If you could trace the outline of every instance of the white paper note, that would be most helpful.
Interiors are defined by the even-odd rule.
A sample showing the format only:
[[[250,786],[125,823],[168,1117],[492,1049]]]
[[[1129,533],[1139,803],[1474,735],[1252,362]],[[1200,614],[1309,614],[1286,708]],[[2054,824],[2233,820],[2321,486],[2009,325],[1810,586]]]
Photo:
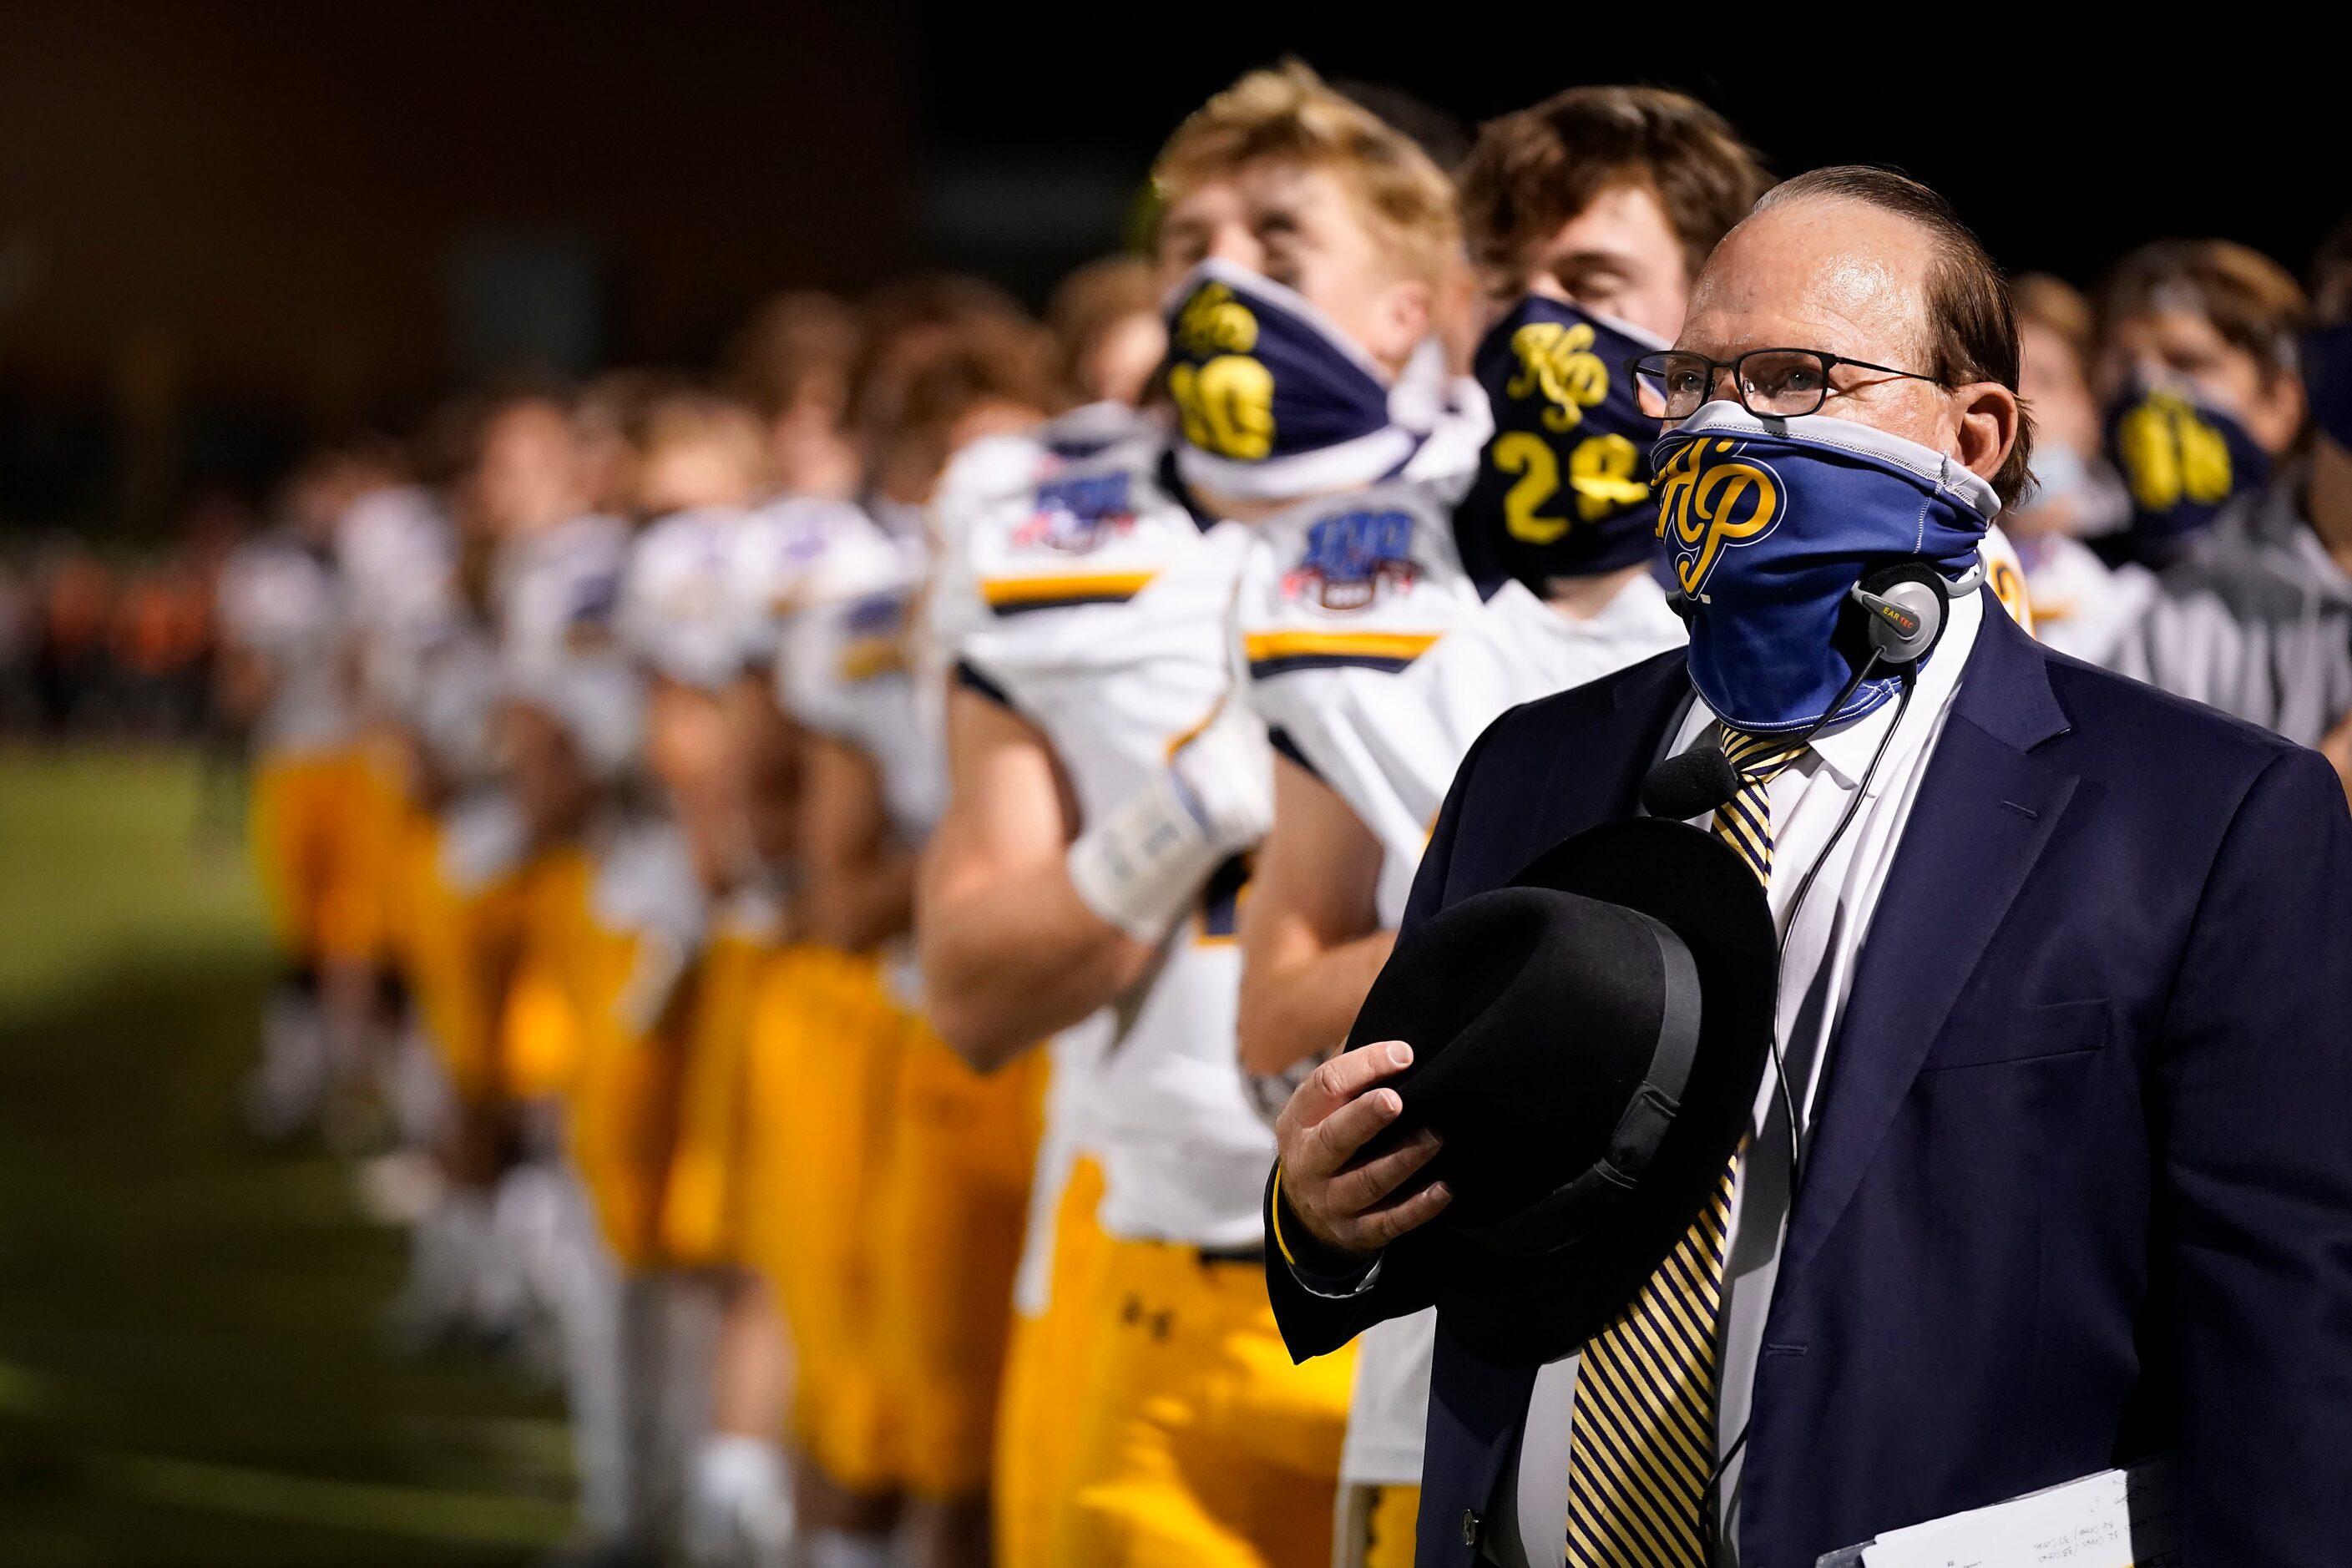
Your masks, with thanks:
[[[1864,1568],[2178,1568],[2177,1530],[2168,1489],[2159,1478],[2109,1469],[1997,1505],[1888,1532],[1862,1552]]]

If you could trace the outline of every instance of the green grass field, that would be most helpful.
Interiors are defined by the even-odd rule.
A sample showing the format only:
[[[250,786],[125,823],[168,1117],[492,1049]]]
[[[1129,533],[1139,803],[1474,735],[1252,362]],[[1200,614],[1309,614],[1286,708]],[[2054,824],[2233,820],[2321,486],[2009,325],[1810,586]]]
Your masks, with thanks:
[[[482,1564],[527,1562],[568,1527],[569,1459],[555,1400],[499,1368],[475,1363],[402,1364],[383,1350],[378,1319],[403,1270],[403,1238],[362,1217],[347,1170],[316,1150],[263,1151],[238,1123],[237,1082],[254,1057],[257,1013],[273,963],[241,847],[199,827],[197,767],[182,755],[0,753],[0,1565]]]

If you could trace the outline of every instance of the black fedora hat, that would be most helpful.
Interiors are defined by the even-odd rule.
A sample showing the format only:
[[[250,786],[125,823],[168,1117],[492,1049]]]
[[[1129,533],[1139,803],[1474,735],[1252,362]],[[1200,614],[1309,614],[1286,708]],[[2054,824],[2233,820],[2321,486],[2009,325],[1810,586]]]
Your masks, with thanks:
[[[1400,1264],[1433,1279],[1446,1329],[1472,1353],[1503,1365],[1549,1362],[1576,1349],[1624,1308],[1694,1220],[1745,1131],[1769,1050],[1779,963],[1775,929],[1760,883],[1738,854],[1709,834],[1677,822],[1641,818],[1606,824],[1562,842],[1525,868],[1512,884],[1453,904],[1400,940],[1351,1028],[1348,1048],[1399,1038],[1414,1047],[1414,1063],[1392,1080],[1404,1110],[1380,1146],[1426,1125],[1444,1135],[1444,1147],[1416,1181],[1446,1180],[1455,1195],[1439,1219],[1392,1244]]]

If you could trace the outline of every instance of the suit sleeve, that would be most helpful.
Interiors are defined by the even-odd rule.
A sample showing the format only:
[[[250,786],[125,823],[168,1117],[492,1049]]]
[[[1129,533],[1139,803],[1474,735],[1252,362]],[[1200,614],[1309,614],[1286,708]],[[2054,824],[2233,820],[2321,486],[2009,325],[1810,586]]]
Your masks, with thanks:
[[[2352,1533],[2352,818],[2335,773],[2315,752],[2284,752],[2254,781],[2221,843],[2194,919],[2166,1018],[2158,1072],[2164,1184],[2158,1233],[2174,1279],[2187,1562],[2284,1565],[2338,1563]]]
[[[1370,1284],[1357,1294],[1339,1296],[1328,1293],[1343,1281],[1314,1250],[1314,1244],[1280,1196],[1278,1169],[1269,1182],[1265,1199],[1265,1233],[1276,1241],[1265,1252],[1269,1296],[1286,1346],[1298,1362],[1336,1350],[1375,1323],[1417,1311],[1435,1302],[1434,1279],[1415,1256],[1422,1250],[1401,1242],[1382,1254]],[[1418,870],[1400,931],[1409,931],[1447,904],[1448,874],[1461,812],[1486,742],[1498,726],[1490,726],[1465,755],[1441,809]]]

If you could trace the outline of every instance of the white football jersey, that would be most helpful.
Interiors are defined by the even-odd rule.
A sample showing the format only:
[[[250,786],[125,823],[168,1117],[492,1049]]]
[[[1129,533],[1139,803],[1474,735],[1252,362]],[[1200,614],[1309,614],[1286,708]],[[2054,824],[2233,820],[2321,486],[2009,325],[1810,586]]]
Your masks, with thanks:
[[[1510,707],[1597,678],[1685,642],[1685,631],[1654,579],[1636,577],[1596,616],[1572,621],[1511,580],[1485,598],[1465,572],[1451,528],[1449,494],[1443,486],[1400,481],[1293,509],[1258,524],[1240,599],[1239,631],[1252,703],[1265,719],[1280,750],[1310,770],[1347,803],[1384,849],[1376,902],[1383,926],[1399,923],[1429,830],[1464,755],[1487,724]]]
[[[631,538],[626,521],[608,515],[585,514],[501,545],[495,571],[495,597],[503,652],[510,667],[525,671],[557,664],[585,650],[583,645],[609,634],[616,609]]]
[[[696,508],[671,513],[647,525],[636,537],[623,573],[617,626],[624,645],[652,671],[680,684],[718,689],[734,680],[746,668],[741,591],[737,584],[739,537],[749,514],[731,508]]]
[[[468,617],[449,623],[437,636],[415,639],[404,662],[412,689],[404,693],[402,717],[441,784],[459,789],[486,787],[497,783],[500,771],[495,717],[508,688],[500,650],[491,629]]]
[[[226,641],[266,660],[273,675],[268,700],[255,725],[255,744],[266,750],[291,752],[333,748],[350,740],[353,729],[351,706],[340,675],[340,650],[343,629],[342,588],[333,563],[289,536],[271,533],[238,547],[225,563],[217,595],[217,612]]]
[[[926,564],[921,542],[892,538],[851,506],[831,507],[823,546],[800,585],[799,606],[784,622],[777,667],[779,703],[806,728],[837,740],[870,758],[879,772],[891,825],[905,844],[920,846],[944,809],[947,788],[940,704],[919,691],[928,672],[919,669],[914,631]]]
[[[935,660],[921,660],[915,631],[927,562],[921,540],[892,538],[852,505],[828,505],[819,548],[805,556],[793,610],[782,623],[776,662],[778,704],[805,728],[831,738],[867,757],[878,772],[882,799],[892,831],[901,844],[917,848],[928,838],[944,807],[947,792],[941,703],[935,690],[941,674]],[[903,934],[885,949],[886,974],[896,999],[911,1011],[921,1008],[920,976],[912,942]]]
[[[352,623],[364,635],[403,630],[441,618],[453,595],[456,546],[450,521],[433,493],[421,486],[400,485],[373,489],[358,498],[337,522],[336,556],[349,587]]]
[[[835,541],[871,531],[874,523],[855,504],[825,498],[785,495],[751,511],[737,531],[730,574],[736,629],[746,668],[765,671],[775,665],[784,630],[805,600]]]
[[[1243,524],[1198,521],[1159,479],[1164,447],[1156,438],[1122,442],[1087,460],[1068,463],[1029,439],[976,443],[951,468],[938,503],[947,551],[934,600],[935,626],[971,679],[1040,728],[1069,776],[1086,820],[1112,810],[1166,770],[1171,751],[1236,692],[1229,623],[1250,532]],[[1117,1005],[1103,1064],[1087,1096],[1085,1144],[1099,1152],[1108,1185],[1100,1221],[1110,1235],[1217,1247],[1255,1247],[1263,1239],[1258,1200],[1274,1153],[1271,1136],[1250,1107],[1236,1059],[1234,1019],[1240,961],[1234,923],[1246,868],[1236,858],[1212,878],[1193,915],[1177,927],[1146,983]]]
[[[337,525],[336,552],[345,587],[347,630],[357,656],[360,700],[371,710],[413,724],[428,679],[430,655],[467,618],[457,584],[457,542],[452,522],[431,490],[405,484],[368,491],[352,503]]]

